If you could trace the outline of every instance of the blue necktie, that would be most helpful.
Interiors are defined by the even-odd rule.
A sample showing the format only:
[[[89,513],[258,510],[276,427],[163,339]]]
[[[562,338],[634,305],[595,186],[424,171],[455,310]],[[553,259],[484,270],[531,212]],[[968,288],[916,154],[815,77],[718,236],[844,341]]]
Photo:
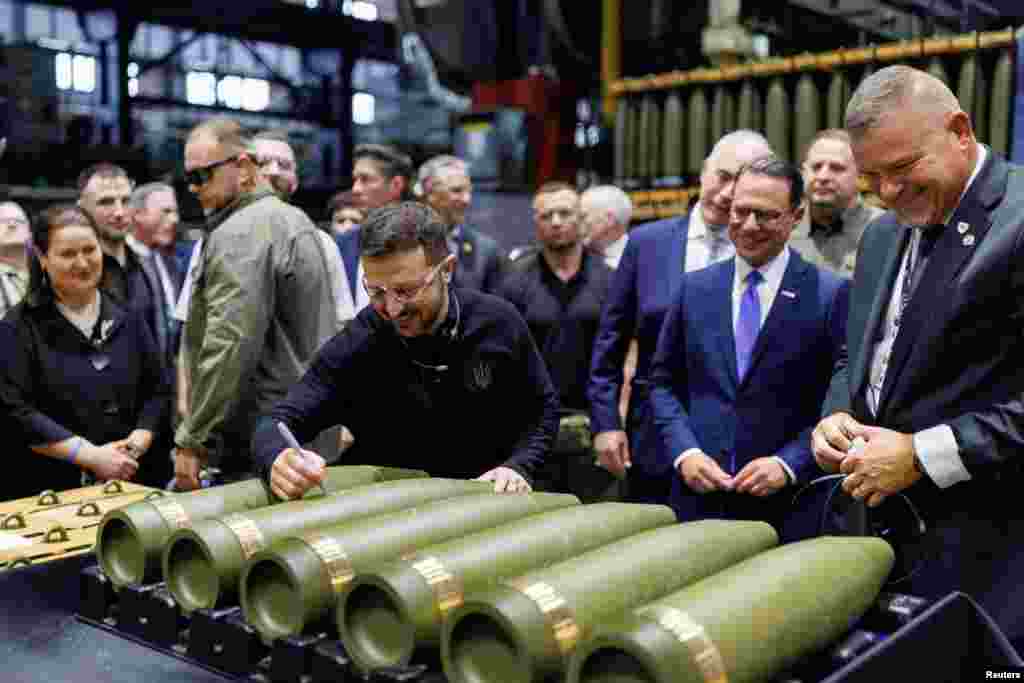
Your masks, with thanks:
[[[738,378],[742,381],[749,368],[751,357],[761,324],[761,307],[757,287],[764,279],[762,274],[756,270],[752,270],[745,279],[747,286],[742,296],[739,309],[739,314],[736,329],[736,340],[737,368]]]

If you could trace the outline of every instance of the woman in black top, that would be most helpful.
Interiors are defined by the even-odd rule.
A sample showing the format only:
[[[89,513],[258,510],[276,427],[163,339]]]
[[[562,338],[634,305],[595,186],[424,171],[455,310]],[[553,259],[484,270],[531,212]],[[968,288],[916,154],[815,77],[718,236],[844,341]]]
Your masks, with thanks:
[[[121,308],[98,290],[103,268],[102,254],[93,222],[77,207],[67,203],[46,210],[33,222],[29,288],[24,300],[0,321],[0,414],[8,424],[9,448],[7,475],[0,487],[0,500],[32,496],[45,489],[60,490],[80,486],[83,469],[99,479],[131,479],[152,442],[153,432],[168,408],[170,387],[163,370],[155,340],[139,315]]]

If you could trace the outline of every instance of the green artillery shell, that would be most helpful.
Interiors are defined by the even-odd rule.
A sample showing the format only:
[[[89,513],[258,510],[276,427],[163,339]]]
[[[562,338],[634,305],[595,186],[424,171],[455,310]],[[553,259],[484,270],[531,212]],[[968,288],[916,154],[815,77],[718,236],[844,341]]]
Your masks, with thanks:
[[[685,113],[681,94],[677,91],[673,91],[668,96],[665,103],[663,121],[662,171],[663,177],[667,178],[670,185],[677,186],[683,184],[685,161],[685,138],[684,134],[685,120]]]
[[[821,98],[813,76],[809,73],[803,73],[799,78],[796,86],[793,152],[790,158],[797,161],[801,160],[807,147],[814,136],[820,129],[821,119]]]
[[[336,524],[348,520],[396,511],[434,500],[494,491],[490,482],[427,478],[374,484],[316,499],[284,502],[272,507],[202,521],[173,533],[164,550],[163,561],[164,574],[169,590],[185,611],[220,606],[234,600],[238,582],[245,560],[276,541],[321,526]]]
[[[687,108],[688,121],[687,128],[687,144],[688,158],[687,171],[692,174],[700,174],[704,160],[710,152],[709,137],[709,107],[706,93],[704,87],[696,86],[691,90]]]
[[[498,683],[539,681],[564,671],[574,647],[588,631],[610,617],[629,608],[642,605],[720,571],[778,544],[777,533],[766,523],[704,520],[644,532],[554,565],[519,576],[471,596],[445,620],[442,636],[442,660],[449,683]]]
[[[765,102],[765,133],[770,145],[778,157],[791,160],[791,116],[790,99],[785,87],[784,77],[778,77],[773,79],[768,89]]]
[[[1011,50],[1007,49],[1001,52],[994,67],[992,78],[992,93],[989,99],[990,116],[989,123],[989,143],[993,150],[1000,155],[1007,156],[1010,150],[1010,121],[1013,92],[1014,70]]]
[[[836,70],[832,74],[829,85],[826,110],[826,128],[845,128],[845,109],[851,95],[849,83],[846,73],[841,70]]]
[[[730,85],[723,83],[715,87],[713,99],[711,121],[711,140],[716,141],[736,128],[736,101]]]
[[[254,479],[232,484],[171,495],[152,501],[140,502],[109,512],[102,521],[97,535],[96,552],[102,569],[116,586],[157,581],[161,578],[161,558],[164,547],[173,532],[199,521],[236,512],[246,512],[279,502],[262,480]],[[324,484],[329,491],[338,491],[381,481],[426,477],[423,471],[371,466],[336,466],[327,468]],[[323,495],[317,487],[306,494],[308,499]]]
[[[983,142],[988,140],[988,117],[987,112],[988,96],[987,80],[983,71],[980,59],[977,53],[966,53],[960,67],[957,94],[962,109],[970,115],[976,137]]]
[[[771,680],[785,667],[823,647],[845,633],[871,606],[891,569],[894,557],[891,547],[882,539],[861,537],[825,537],[778,547],[651,603],[626,612],[604,624],[572,654],[567,683],[705,683],[709,681],[748,683]]]
[[[749,79],[744,81],[740,89],[737,106],[737,128],[759,131],[763,131],[764,119],[763,105],[760,93],[753,79]]]
[[[300,633],[307,624],[328,614],[345,588],[356,574],[381,561],[390,561],[421,547],[497,526],[516,519],[558,508],[579,505],[578,499],[570,495],[544,493],[505,495],[491,493],[438,501],[395,513],[319,529],[298,537],[286,538],[252,557],[243,570],[241,584],[241,600],[246,619],[267,640]]]
[[[657,98],[653,95],[645,97],[644,105],[647,109],[648,121],[648,128],[646,132],[647,160],[646,174],[649,183],[653,185],[655,181],[661,177],[661,152],[663,125],[662,118],[662,110]]]
[[[336,623],[346,650],[359,667],[366,670],[382,667],[408,664],[416,647],[439,648],[442,618],[461,604],[466,595],[510,577],[567,559],[645,530],[675,523],[675,514],[667,506],[614,503],[599,503],[544,513],[437,545],[425,547],[413,556],[380,565],[356,578],[340,599],[336,611]]]

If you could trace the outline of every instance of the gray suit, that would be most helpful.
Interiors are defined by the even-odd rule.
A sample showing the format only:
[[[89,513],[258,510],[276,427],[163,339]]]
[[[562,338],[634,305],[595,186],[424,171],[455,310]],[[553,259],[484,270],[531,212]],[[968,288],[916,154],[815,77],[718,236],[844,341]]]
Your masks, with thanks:
[[[794,230],[790,239],[790,246],[799,252],[807,261],[847,277],[852,277],[854,271],[858,244],[867,225],[884,213],[882,209],[859,202],[845,210],[841,218],[841,229],[833,232],[821,229],[811,230],[810,212],[806,210],[803,218]]]

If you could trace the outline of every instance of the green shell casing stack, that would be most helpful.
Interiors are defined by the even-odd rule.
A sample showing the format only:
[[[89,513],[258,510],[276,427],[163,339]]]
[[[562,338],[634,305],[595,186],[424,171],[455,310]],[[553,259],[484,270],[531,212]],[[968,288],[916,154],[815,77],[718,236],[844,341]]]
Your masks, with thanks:
[[[714,520],[705,520],[649,530],[540,570],[529,572],[469,596],[463,605],[450,613],[443,626],[441,646],[442,661],[449,683],[499,683],[541,681],[565,671],[572,651],[588,631],[621,611],[644,604],[718,572],[776,545],[779,537],[767,523]]]
[[[649,604],[635,608],[606,623],[575,650],[570,662],[566,683],[705,683],[712,681],[747,683],[770,680],[787,666],[831,643],[847,631],[872,605],[892,567],[894,556],[891,547],[882,539],[863,537],[824,537],[777,547]]]
[[[337,600],[355,576],[379,562],[393,560],[405,553],[415,552],[418,548],[494,527],[513,520],[555,509],[579,505],[576,496],[548,493],[516,494],[495,494],[491,493],[437,501],[398,512],[316,530],[299,537],[286,538],[252,557],[243,570],[240,584],[241,602],[246,620],[267,640],[301,633],[306,626],[329,615]]]
[[[350,657],[363,670],[408,664],[417,648],[438,648],[444,615],[461,605],[467,595],[500,581],[575,556],[649,529],[675,524],[675,515],[668,506],[615,503],[598,503],[544,513],[425,548],[414,555],[379,565],[357,577],[339,600],[335,614],[338,631]]]
[[[238,582],[246,560],[278,540],[320,527],[408,508],[430,501],[465,495],[493,492],[493,485],[489,482],[433,478],[425,478],[372,484],[318,498],[284,502],[271,507],[204,520],[172,534],[165,547],[162,560],[166,586],[185,612],[221,606],[236,599]]]
[[[261,479],[250,480],[184,493],[171,494],[156,500],[135,503],[105,514],[97,534],[96,551],[100,565],[115,586],[158,581],[162,578],[162,551],[173,532],[199,521],[237,512],[245,512],[269,506],[280,502]],[[330,491],[340,491],[376,482],[429,476],[424,471],[357,465],[327,467],[323,486]],[[321,489],[315,488],[306,495],[307,500],[321,496]]]

